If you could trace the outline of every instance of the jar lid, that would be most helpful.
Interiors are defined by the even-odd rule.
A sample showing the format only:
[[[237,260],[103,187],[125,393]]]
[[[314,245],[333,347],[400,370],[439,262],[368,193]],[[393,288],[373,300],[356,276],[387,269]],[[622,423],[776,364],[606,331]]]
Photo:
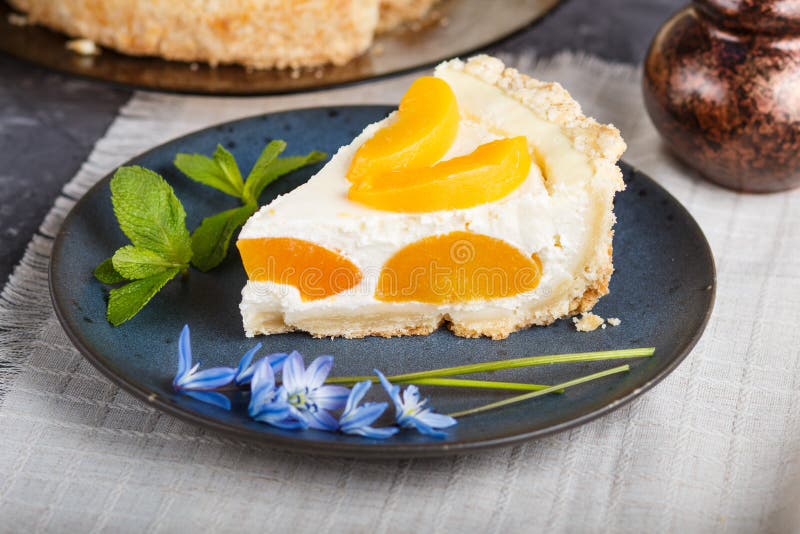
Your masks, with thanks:
[[[800,0],[694,0],[693,3],[700,13],[710,20],[715,26],[734,31],[746,31],[778,35],[800,33]]]

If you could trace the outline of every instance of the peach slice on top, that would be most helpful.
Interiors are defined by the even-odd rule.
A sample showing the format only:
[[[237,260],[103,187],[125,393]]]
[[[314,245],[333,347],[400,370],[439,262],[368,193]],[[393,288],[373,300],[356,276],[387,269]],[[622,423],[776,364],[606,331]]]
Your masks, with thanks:
[[[394,303],[412,301],[435,304],[446,304],[507,297],[533,290],[537,287],[542,275],[542,264],[536,254],[529,256],[506,241],[485,235],[462,231],[457,231],[446,234],[427,237],[407,245],[394,254],[382,267],[375,292],[375,299]]]
[[[441,159],[453,144],[458,130],[459,114],[456,98],[450,86],[443,80],[433,77],[422,77],[414,81],[401,100],[399,107],[397,121],[379,130],[358,149],[352,160],[346,177],[354,184],[368,177],[385,173],[394,170],[429,166]]]
[[[294,286],[300,293],[301,299],[305,301],[322,299],[336,294],[356,286],[362,280],[362,272],[355,264],[337,252],[308,241],[294,238],[271,237],[269,238],[239,239],[237,244],[249,281],[267,281]]]
[[[509,194],[525,181],[530,170],[531,162],[526,137],[520,136],[490,142],[480,146],[470,154],[441,162],[426,168],[408,169],[372,175],[351,186],[348,195],[350,199],[376,209],[398,212],[428,212],[442,210],[468,208],[498,200]]]

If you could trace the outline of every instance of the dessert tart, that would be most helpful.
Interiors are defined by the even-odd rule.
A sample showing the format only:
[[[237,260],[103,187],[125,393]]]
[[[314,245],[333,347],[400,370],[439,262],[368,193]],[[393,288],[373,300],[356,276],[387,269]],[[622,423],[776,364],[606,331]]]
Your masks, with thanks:
[[[612,270],[613,198],[624,186],[617,161],[626,147],[617,129],[584,116],[580,107],[560,85],[531,79],[490,56],[479,56],[466,61],[454,60],[438,65],[433,76],[416,79],[402,99],[398,111],[369,126],[306,183],[262,208],[244,225],[237,243],[248,278],[240,307],[247,336],[302,330],[317,336],[389,336],[430,333],[446,322],[457,336],[502,339],[518,329],[551,323],[559,318],[590,310],[607,291]]]
[[[161,57],[170,60],[206,62],[210,64],[233,63],[255,68],[307,67],[328,64],[342,65],[366,51],[372,42],[376,31],[390,29],[402,23],[425,15],[435,0],[229,0],[212,2],[200,0],[8,0],[13,7],[25,13],[30,23],[43,25],[77,38],[84,38],[126,54]]]

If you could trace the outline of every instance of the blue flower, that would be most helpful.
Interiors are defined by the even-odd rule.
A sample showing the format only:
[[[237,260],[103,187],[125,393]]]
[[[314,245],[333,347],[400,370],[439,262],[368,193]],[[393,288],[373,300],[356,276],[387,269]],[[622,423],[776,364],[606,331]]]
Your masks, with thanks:
[[[291,407],[288,403],[288,395],[284,387],[276,388],[274,372],[271,366],[266,359],[261,359],[256,363],[251,383],[251,397],[248,409],[249,415],[254,419],[283,429],[305,429],[308,425],[305,420],[297,418],[293,413]]]
[[[258,351],[262,347],[262,343],[257,343],[253,348],[246,352],[240,361],[236,372],[235,381],[237,385],[245,385],[251,381],[255,367],[252,363],[253,358]],[[285,353],[276,353],[267,356],[266,359],[270,364],[274,372],[279,372],[283,366],[284,362],[289,355]]]
[[[317,358],[305,370],[302,355],[295,350],[288,356],[283,369],[283,385],[288,395],[288,401],[294,415],[299,419],[305,420],[309,427],[322,430],[333,431],[338,428],[338,422],[328,411],[342,408],[345,404],[349,393],[348,389],[341,386],[323,385],[331,369],[333,362],[333,356],[321,356]]]
[[[230,383],[236,374],[236,369],[225,367],[216,367],[198,372],[199,364],[192,366],[192,358],[189,327],[185,325],[180,336],[178,350],[179,355],[178,366],[178,371],[173,381],[173,388],[179,391],[186,390],[212,390]]]
[[[438,414],[425,406],[427,399],[420,399],[418,387],[409,384],[401,395],[400,386],[392,385],[380,371],[374,370],[394,404],[396,409],[396,420],[399,426],[406,428],[414,428],[421,433],[438,438],[444,438],[448,434],[435,429],[447,428],[457,424],[456,420],[448,415]]]
[[[216,406],[230,411],[231,407],[231,402],[228,397],[221,393],[210,391],[205,391],[186,390],[179,392],[182,394],[193,398],[202,402]]]
[[[357,406],[371,386],[371,382],[367,380],[354,385],[347,399],[344,410],[339,420],[339,427],[342,433],[361,435],[368,438],[379,439],[384,439],[396,434],[400,430],[395,427],[374,428],[369,425],[379,418],[387,408],[388,403],[384,402],[376,403],[367,403]]]

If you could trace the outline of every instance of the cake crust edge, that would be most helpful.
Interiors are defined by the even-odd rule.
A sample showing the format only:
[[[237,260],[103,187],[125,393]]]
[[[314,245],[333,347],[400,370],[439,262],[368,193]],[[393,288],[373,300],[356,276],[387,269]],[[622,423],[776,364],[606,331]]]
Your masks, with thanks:
[[[294,7],[292,2],[278,2],[267,0],[231,0],[214,10],[199,9],[195,0],[153,0],[150,5],[122,0],[107,0],[103,5],[94,0],[71,0],[67,2],[32,0],[9,0],[11,6],[25,14],[31,24],[39,24],[76,38],[84,38],[125,54],[136,56],[156,56],[168,60],[216,64],[239,64],[253,69],[317,67],[327,64],[342,65],[365,52],[372,43],[378,22],[379,0],[316,0]],[[309,19],[318,22],[309,26]]]

